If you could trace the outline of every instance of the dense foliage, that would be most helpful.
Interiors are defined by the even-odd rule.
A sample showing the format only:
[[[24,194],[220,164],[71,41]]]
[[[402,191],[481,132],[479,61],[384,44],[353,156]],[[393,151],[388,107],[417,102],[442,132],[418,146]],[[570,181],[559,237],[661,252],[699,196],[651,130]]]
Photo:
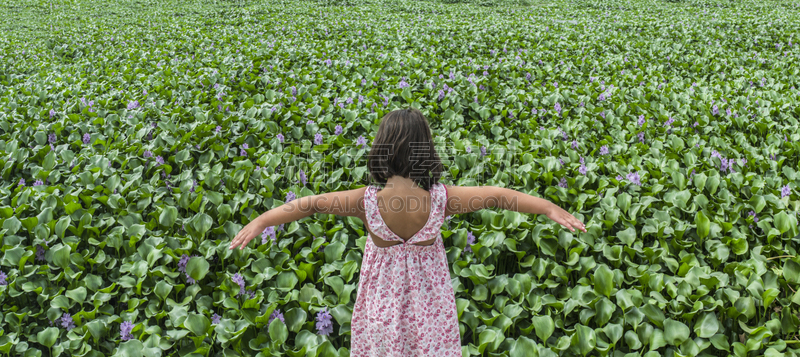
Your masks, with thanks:
[[[505,186],[549,199],[586,222],[589,233],[571,234],[544,217],[488,209],[448,219],[442,231],[454,280],[464,356],[793,356],[799,353],[800,266],[798,224],[800,173],[798,4],[794,2],[535,1],[446,4],[442,1],[354,1],[341,4],[319,1],[18,1],[0,7],[5,22],[0,46],[0,353],[26,356],[349,355],[351,318],[366,234],[361,221],[320,214],[268,230],[243,250],[228,251],[230,240],[250,220],[292,198],[368,185],[365,157],[381,116],[394,109],[414,105],[428,116],[446,165],[445,184]]]

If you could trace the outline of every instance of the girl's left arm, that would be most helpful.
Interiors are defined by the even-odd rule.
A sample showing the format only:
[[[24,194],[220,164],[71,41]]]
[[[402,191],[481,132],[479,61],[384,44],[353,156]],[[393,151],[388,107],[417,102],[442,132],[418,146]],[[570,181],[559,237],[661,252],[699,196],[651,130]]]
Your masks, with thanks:
[[[354,216],[365,220],[363,202],[366,186],[358,189],[308,196],[297,199],[265,212],[245,226],[235,237],[232,241],[229,249],[234,249],[238,246],[242,249],[254,238],[263,232],[266,227],[292,222],[317,213],[335,214],[341,216]]]

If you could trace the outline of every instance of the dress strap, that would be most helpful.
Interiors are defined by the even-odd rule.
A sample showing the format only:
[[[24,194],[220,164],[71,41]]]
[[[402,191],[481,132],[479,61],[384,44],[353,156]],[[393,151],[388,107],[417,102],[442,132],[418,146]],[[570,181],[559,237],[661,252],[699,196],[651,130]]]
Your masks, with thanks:
[[[377,188],[376,186],[369,186],[365,192],[364,202],[366,219],[370,229],[382,239],[388,241],[402,241],[401,237],[398,237],[390,230],[381,217],[377,204],[377,200],[376,196]]]
[[[436,185],[431,186],[430,192],[431,198],[431,202],[429,218],[425,225],[415,236],[410,239],[407,243],[414,243],[429,240],[438,236],[442,225],[444,221],[444,215],[446,203],[446,193],[444,185],[438,182]]]

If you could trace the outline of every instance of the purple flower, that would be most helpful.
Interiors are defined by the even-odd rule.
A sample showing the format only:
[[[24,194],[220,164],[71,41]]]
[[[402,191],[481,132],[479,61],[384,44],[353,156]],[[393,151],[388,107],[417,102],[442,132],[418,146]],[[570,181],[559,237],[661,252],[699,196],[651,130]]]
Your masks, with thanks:
[[[275,309],[271,315],[268,321],[268,326],[276,318],[285,323],[285,320],[283,314],[279,309]]]
[[[283,135],[279,133],[279,134],[276,135],[276,136],[281,144],[282,143],[284,142],[284,137]]]
[[[160,155],[156,157],[157,166],[164,164],[164,160],[162,156],[160,156]]]
[[[598,96],[598,100],[600,101],[604,101],[606,99],[605,94],[606,93],[602,93]]]
[[[357,140],[356,146],[357,145],[362,145],[362,149],[363,147],[365,149],[367,145],[366,139],[365,139],[362,134]]]
[[[37,179],[33,184],[32,186],[38,186],[43,185],[43,181],[41,179]]]
[[[221,319],[221,316],[216,313],[214,313],[211,318],[212,324],[219,324]]]
[[[568,188],[568,183],[566,179],[567,178],[561,178],[560,182],[559,182],[558,186],[564,188]]]
[[[296,194],[293,192],[291,191],[286,194],[285,199],[286,203],[290,202],[295,199],[296,199]]]
[[[531,113],[533,115],[537,115],[538,112],[536,108],[532,108]]]
[[[561,166],[564,166],[564,162],[562,158],[559,157],[558,159]]]
[[[134,110],[140,107],[140,106],[139,102],[134,100],[135,101],[130,101],[127,106],[127,109],[130,110]]]
[[[600,149],[600,155],[605,155],[609,154],[609,149],[607,145],[603,145]]]
[[[215,130],[216,133],[220,133],[221,131],[221,126],[217,126]]]
[[[181,272],[185,272],[186,266],[187,265],[190,258],[188,255],[184,254],[183,254],[178,264],[178,271]]]
[[[76,327],[74,321],[69,313],[65,313],[61,316],[61,320],[60,322],[62,327],[64,327],[68,331]]]
[[[4,273],[5,272],[0,271],[0,286],[8,285],[8,283],[6,280],[8,276]]]
[[[232,281],[235,283],[239,285],[240,289],[239,293],[236,295],[240,294],[244,294],[245,292],[245,284],[243,276],[239,273],[237,273],[233,276]]]
[[[56,142],[57,138],[55,133],[51,133],[50,135],[49,133],[48,139],[51,144]]]
[[[781,198],[788,197],[791,195],[791,189],[788,184],[784,186],[783,186],[781,190]]]
[[[617,181],[622,181],[624,179],[621,175],[617,175],[616,178]]]
[[[343,131],[343,130],[342,126],[337,124],[336,128],[335,126],[335,130],[334,134],[336,135],[340,135]]]
[[[19,184],[20,188],[21,187],[25,186],[25,180],[22,178],[21,178],[18,184]]]
[[[571,146],[573,149],[577,149],[578,148],[578,144],[577,140],[573,140]]]
[[[321,145],[323,142],[323,135],[320,133],[316,133],[315,135],[315,139],[314,141],[316,145]]]
[[[401,80],[399,83],[399,88],[405,88],[411,86],[406,82],[404,81],[406,80]]]
[[[712,110],[712,115],[719,115],[718,105],[717,107],[717,105],[713,105]]]
[[[147,150],[145,150],[143,156],[146,158],[152,157],[153,155],[151,151]]]
[[[582,163],[579,169],[579,171],[582,175],[586,175],[587,171],[587,167],[584,165]]]
[[[645,121],[645,117],[643,114],[639,116],[638,124],[640,127],[644,125]]]
[[[439,96],[438,100],[443,100],[445,96],[445,92],[443,90],[439,90]]]
[[[302,169],[300,169],[299,174],[300,180],[303,185],[305,185],[307,182],[307,177],[305,173]]]
[[[309,119],[307,122],[307,125],[313,125],[315,122],[313,120]]]
[[[90,140],[91,137],[89,133],[85,133],[83,137],[83,142],[84,144],[88,144]]]
[[[45,252],[44,248],[40,245],[37,245],[36,258],[37,261],[45,261]]]
[[[362,79],[361,84],[363,86],[367,85],[366,84],[366,79]]]
[[[627,179],[632,182],[632,183],[637,185],[640,186],[642,185],[640,179],[638,172],[632,172],[627,175]]]
[[[269,237],[271,237],[274,243],[276,240],[276,234],[275,227],[273,226],[268,226],[262,233],[262,244],[266,244],[268,236]]]
[[[487,148],[485,146],[481,146],[481,154],[482,156],[486,156],[487,154],[487,150],[486,152]]]
[[[327,336],[333,332],[333,326],[331,321],[332,317],[325,306],[317,315],[316,320],[317,321],[316,326],[318,334]]]
[[[640,132],[638,133],[639,141],[642,143],[644,143],[644,132]]]
[[[475,243],[475,237],[473,233],[472,232],[468,232],[467,235],[467,245],[464,250],[465,251],[467,251],[472,252],[471,245]]]
[[[49,112],[49,117],[52,118],[54,117],[56,113],[55,113],[54,109],[51,109]]]
[[[606,117],[606,116],[605,112],[601,112],[600,115],[604,120]]]
[[[560,114],[562,109],[560,104],[557,102],[554,107],[555,111],[559,113]]]
[[[131,333],[134,327],[134,324],[130,321],[124,321],[120,326],[120,332],[121,340],[126,341],[132,339],[133,339],[133,337]]]

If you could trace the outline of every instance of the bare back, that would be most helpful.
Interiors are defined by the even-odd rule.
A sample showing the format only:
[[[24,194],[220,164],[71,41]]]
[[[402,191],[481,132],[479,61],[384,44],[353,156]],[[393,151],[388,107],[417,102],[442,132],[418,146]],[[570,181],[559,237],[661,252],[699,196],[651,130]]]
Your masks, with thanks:
[[[411,238],[425,226],[429,219],[431,210],[431,193],[421,188],[384,188],[376,193],[378,208],[381,217],[389,229],[405,241]],[[387,241],[380,238],[365,225],[375,245],[379,247],[387,247],[403,243],[395,241]],[[430,240],[414,243],[414,245],[431,245],[435,242],[435,238]]]

